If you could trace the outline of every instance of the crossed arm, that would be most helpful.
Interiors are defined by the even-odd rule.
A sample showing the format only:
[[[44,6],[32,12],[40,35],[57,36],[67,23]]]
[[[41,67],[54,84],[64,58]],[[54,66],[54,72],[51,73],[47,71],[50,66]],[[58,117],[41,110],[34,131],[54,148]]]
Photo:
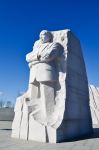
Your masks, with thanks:
[[[26,61],[30,63],[33,61],[37,61],[38,59],[37,60],[37,55],[33,55],[35,54],[32,52],[30,52],[30,53],[26,55]]]
[[[45,52],[47,53],[42,54],[44,53],[42,53],[38,55],[37,53],[33,53],[33,51],[30,53],[26,55],[26,59],[28,63],[29,61],[29,66],[30,68],[33,64],[38,63],[49,62],[54,60],[55,59],[59,58],[61,55],[63,51],[63,50],[60,44],[58,43],[57,43],[53,44],[53,46],[47,51]]]

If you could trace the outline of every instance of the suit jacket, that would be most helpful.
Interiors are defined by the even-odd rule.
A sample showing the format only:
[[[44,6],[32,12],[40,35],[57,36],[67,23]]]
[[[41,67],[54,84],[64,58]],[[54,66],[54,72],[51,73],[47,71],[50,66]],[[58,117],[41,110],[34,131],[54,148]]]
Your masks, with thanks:
[[[33,83],[35,79],[39,82],[49,81],[53,82],[51,81],[57,81],[58,79],[58,62],[59,64],[58,58],[61,57],[63,51],[62,46],[58,43],[52,43],[50,44],[40,51],[41,58],[40,61],[36,62],[38,63],[33,62],[33,64],[30,70],[30,76],[29,83]]]

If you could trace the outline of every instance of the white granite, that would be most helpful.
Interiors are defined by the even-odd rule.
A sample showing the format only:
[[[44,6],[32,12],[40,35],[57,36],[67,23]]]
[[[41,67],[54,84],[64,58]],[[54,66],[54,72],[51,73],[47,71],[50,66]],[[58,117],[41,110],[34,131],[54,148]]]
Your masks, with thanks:
[[[91,134],[93,130],[92,129],[92,123],[90,110],[89,103],[89,97],[88,84],[86,72],[85,65],[80,44],[79,40],[77,39],[71,31],[67,29],[68,30],[63,30],[51,32],[45,30],[40,33],[40,40],[36,41],[33,47],[33,51],[26,55],[26,59],[29,64],[30,69],[30,73],[29,84],[27,92],[22,96],[17,99],[15,109],[15,116],[12,127],[12,137],[17,138],[37,141],[44,142],[48,142],[52,143],[61,142],[75,138]]]
[[[90,101],[90,105],[92,117],[93,124],[99,124],[99,88],[93,85],[90,85],[89,87]]]

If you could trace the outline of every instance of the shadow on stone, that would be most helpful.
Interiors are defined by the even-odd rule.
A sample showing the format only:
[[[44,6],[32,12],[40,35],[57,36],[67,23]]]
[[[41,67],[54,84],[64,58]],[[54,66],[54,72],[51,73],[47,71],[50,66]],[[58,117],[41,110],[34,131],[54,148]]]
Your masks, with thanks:
[[[90,139],[99,138],[99,128],[94,128],[93,131],[94,132],[89,135],[86,135],[84,136],[71,139],[64,141],[62,142],[73,142],[77,141]],[[61,143],[61,142],[60,141],[60,143]]]
[[[11,131],[13,129],[0,129],[0,130]]]
[[[99,138],[99,128],[94,128],[94,133],[92,138]]]

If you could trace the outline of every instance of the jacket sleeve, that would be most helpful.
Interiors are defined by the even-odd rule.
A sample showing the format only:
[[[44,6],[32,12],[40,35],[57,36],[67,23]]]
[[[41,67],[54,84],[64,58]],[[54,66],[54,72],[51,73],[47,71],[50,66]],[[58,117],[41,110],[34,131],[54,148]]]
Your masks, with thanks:
[[[58,43],[53,43],[51,47],[46,51],[46,53],[41,55],[41,62],[43,60],[47,61],[51,61],[60,57],[61,57],[62,53],[63,53],[63,49],[61,45]]]
[[[37,46],[39,42],[39,40],[35,42],[33,48],[33,50],[29,53],[26,55],[26,61],[29,62],[34,61],[32,60],[37,59],[37,54],[36,56],[37,50]]]

